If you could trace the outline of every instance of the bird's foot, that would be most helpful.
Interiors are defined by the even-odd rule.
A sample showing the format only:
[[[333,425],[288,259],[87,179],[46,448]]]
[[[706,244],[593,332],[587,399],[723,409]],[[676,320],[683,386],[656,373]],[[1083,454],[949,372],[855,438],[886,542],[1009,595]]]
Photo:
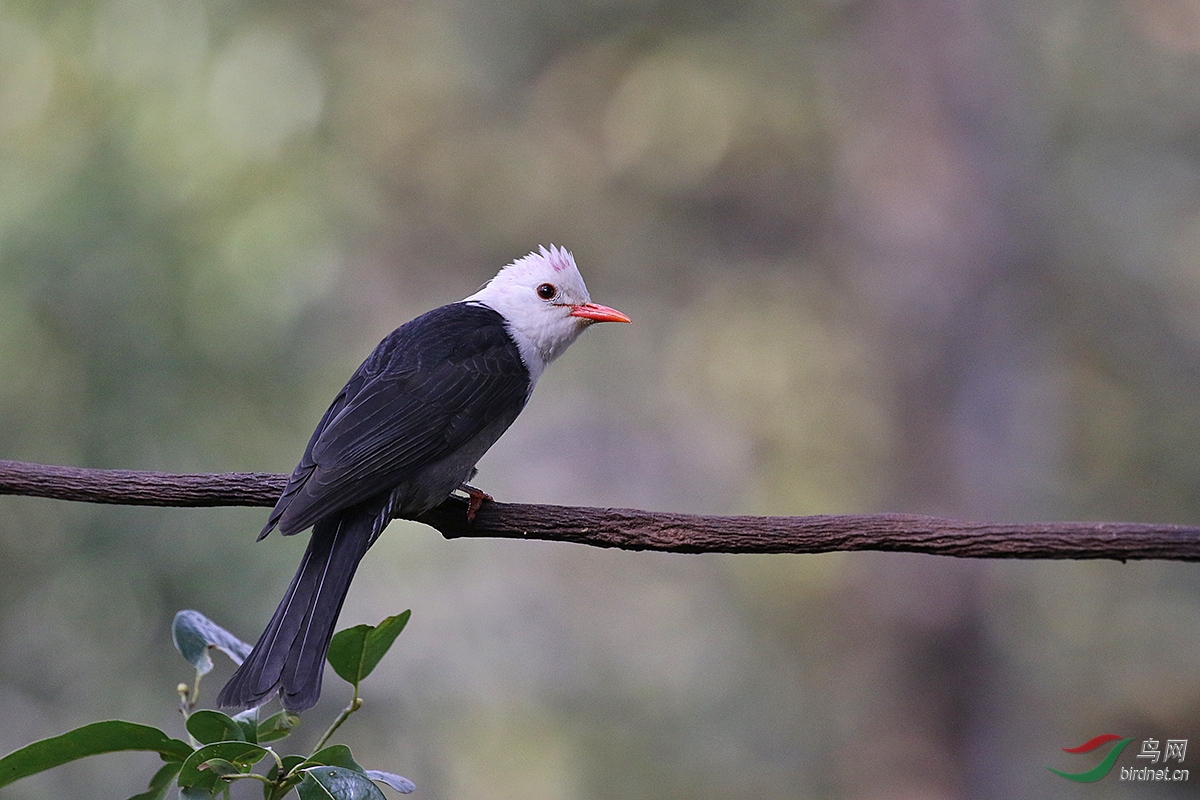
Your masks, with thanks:
[[[484,501],[492,501],[494,498],[482,490],[464,482],[460,484],[459,489],[468,495],[468,500],[467,519],[468,523],[473,523],[477,512]]]

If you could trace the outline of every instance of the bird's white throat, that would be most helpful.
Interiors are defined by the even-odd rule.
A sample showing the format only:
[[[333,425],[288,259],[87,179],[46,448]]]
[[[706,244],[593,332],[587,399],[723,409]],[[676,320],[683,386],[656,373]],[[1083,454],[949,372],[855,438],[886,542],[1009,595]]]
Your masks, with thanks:
[[[501,314],[529,372],[531,391],[547,364],[562,354],[589,324],[589,320],[571,315],[572,306],[590,302],[590,296],[571,253],[565,249],[552,246],[548,249],[543,247],[506,266],[477,292],[466,298],[464,302],[483,304]],[[539,296],[538,289],[547,285],[553,288],[553,298]]]

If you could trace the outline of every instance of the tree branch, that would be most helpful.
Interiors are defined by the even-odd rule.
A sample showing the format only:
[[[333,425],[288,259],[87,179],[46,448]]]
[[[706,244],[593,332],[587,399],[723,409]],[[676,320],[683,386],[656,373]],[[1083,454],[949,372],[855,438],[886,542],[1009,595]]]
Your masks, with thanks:
[[[288,476],[269,473],[178,474],[144,471],[90,469],[0,460],[0,494],[23,495],[63,500],[110,504],[182,507],[245,506],[273,506],[284,488]]]
[[[631,550],[651,550],[686,553],[814,553],[863,550],[893,551],[976,558],[1133,559],[1200,560],[1200,527],[1113,522],[981,523],[905,514],[829,515],[799,517],[706,516],[633,510],[484,502],[473,523],[466,523],[466,500],[454,496],[416,520],[439,530],[446,538],[487,537],[557,541]],[[100,503],[166,506],[273,506],[288,476],[268,473],[180,474],[116,470],[100,470],[0,461],[0,493]]]

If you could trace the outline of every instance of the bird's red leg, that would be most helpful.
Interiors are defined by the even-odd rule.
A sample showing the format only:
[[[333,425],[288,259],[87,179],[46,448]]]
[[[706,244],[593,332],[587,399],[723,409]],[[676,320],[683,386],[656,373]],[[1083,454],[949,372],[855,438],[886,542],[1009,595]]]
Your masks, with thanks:
[[[472,523],[478,510],[484,501],[492,501],[494,498],[482,490],[464,482],[459,486],[459,490],[465,492],[468,496],[468,502],[467,519],[468,523]]]

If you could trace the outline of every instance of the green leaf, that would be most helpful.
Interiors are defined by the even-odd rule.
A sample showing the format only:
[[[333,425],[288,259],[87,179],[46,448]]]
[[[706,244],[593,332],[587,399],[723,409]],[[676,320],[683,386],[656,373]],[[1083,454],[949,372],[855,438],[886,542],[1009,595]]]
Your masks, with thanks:
[[[305,758],[299,755],[289,755],[281,758],[283,766],[282,772],[286,775],[307,761]],[[271,780],[276,782],[279,778],[279,769],[278,765],[272,765],[268,772],[267,777]]]
[[[204,764],[214,759],[222,759],[233,764],[240,770],[248,768],[263,758],[268,752],[265,748],[258,745],[241,741],[225,741],[206,745],[194,751],[184,762],[179,775],[178,783],[181,788],[194,787],[213,787],[219,776],[214,771],[201,769]]]
[[[231,718],[241,729],[243,739],[254,744],[258,742],[259,706],[239,712]]]
[[[407,623],[411,615],[411,609],[400,614],[389,617],[376,626],[360,625],[340,631],[332,638],[327,657],[329,662],[337,674],[355,687],[373,671]]]
[[[281,758],[282,770],[278,764],[272,764],[267,773],[267,778],[277,785],[281,780],[281,774],[287,777],[283,784],[289,788],[281,790],[277,787],[264,784],[263,791],[265,800],[273,800],[277,798],[286,796],[292,787],[301,782],[304,776],[297,771],[305,763],[305,757],[298,755],[289,755]]]
[[[283,774],[286,775],[300,765],[305,763],[307,759],[303,756],[285,756],[280,759],[283,764]],[[271,776],[272,780],[278,776],[275,771],[275,766],[271,767]]]
[[[188,731],[200,744],[208,744],[225,741],[248,741],[244,728],[226,714],[213,710],[203,709],[195,712],[188,718],[186,725]]]
[[[366,770],[366,776],[373,781],[384,783],[402,794],[412,793],[416,788],[414,783],[408,779],[395,774],[376,770]]]
[[[256,732],[256,740],[261,743],[272,742],[284,738],[289,735],[293,728],[300,724],[300,717],[289,712],[283,711],[273,715],[258,725]]]
[[[365,774],[340,767],[327,766],[320,766],[306,769],[304,779],[297,788],[301,800],[387,800],[381,791]]]
[[[34,742],[0,758],[0,788],[19,779],[84,757],[111,752],[137,750],[157,752],[167,761],[184,761],[193,751],[187,743],[169,737],[162,731],[152,727],[118,720],[109,720],[86,725],[58,736]]]
[[[197,671],[201,675],[207,674],[214,666],[208,652],[209,647],[216,647],[227,655],[239,666],[251,650],[250,646],[213,622],[199,612],[192,610],[181,610],[175,615],[172,625],[172,637],[176,648]]]
[[[152,778],[147,791],[130,798],[129,800],[164,800],[172,782],[182,766],[182,761],[172,761],[160,768]]]
[[[362,656],[365,649],[366,637],[373,627],[365,623],[350,628],[341,630],[334,635],[327,653],[328,662],[342,679],[356,686],[361,679]]]
[[[327,747],[308,757],[306,763],[314,765],[334,766],[352,770],[365,775],[365,770],[355,761],[349,748],[345,745],[338,744]]]
[[[217,775],[222,777],[231,775],[240,774],[244,771],[230,761],[220,758],[213,758],[198,766],[200,771],[210,771]]]

